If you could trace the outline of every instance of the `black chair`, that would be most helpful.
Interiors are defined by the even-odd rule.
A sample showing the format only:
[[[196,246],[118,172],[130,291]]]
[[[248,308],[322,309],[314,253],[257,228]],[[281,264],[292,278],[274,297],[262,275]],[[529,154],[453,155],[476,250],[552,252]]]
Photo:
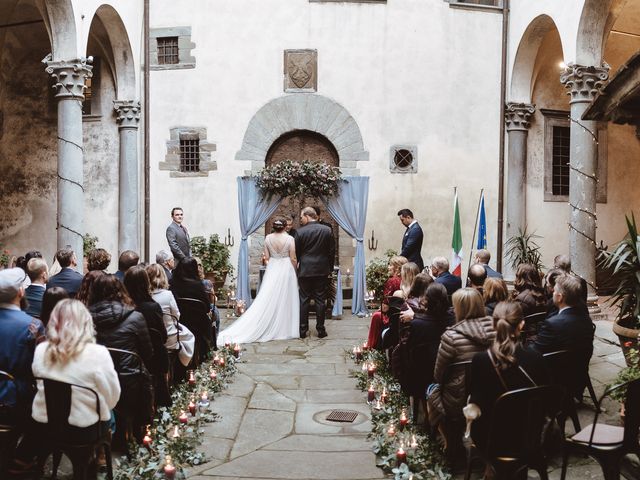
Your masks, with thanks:
[[[533,342],[537,336],[542,322],[546,319],[547,315],[547,311],[543,311],[528,315],[524,317],[525,324],[523,329],[521,333],[521,339],[524,344],[527,344]]]
[[[194,368],[207,359],[211,350],[217,348],[215,327],[212,323],[211,319],[209,315],[210,309],[210,305],[199,299],[183,297],[176,297],[176,302],[181,314],[180,321],[194,334],[196,341],[194,356]]]
[[[0,476],[4,473],[12,450],[17,440],[15,417],[15,406],[0,404]],[[9,382],[13,383],[15,389],[15,378],[7,372],[0,370],[0,382]]]
[[[543,430],[548,417],[554,417],[561,406],[563,392],[558,386],[537,386],[508,392],[500,396],[495,403],[489,425],[486,447],[480,449],[471,444],[468,449],[465,480],[469,480],[471,474],[472,460],[479,457],[495,471],[495,480],[510,480],[522,475],[524,479],[529,468],[535,469],[542,480],[548,480],[546,459],[543,450]]]
[[[595,413],[593,423],[571,437],[565,439],[562,465],[561,480],[566,478],[568,455],[573,452],[586,454],[596,459],[601,466],[605,480],[618,480],[620,476],[620,466],[622,458],[629,453],[635,453],[640,459],[640,445],[638,436],[640,429],[640,378],[622,384],[607,388],[598,403],[598,407],[603,400],[613,392],[623,388],[627,388],[625,404],[625,418],[624,427],[609,425],[598,423],[599,409]]]
[[[556,420],[562,432],[564,433],[566,418],[571,418],[575,432],[579,432],[581,428],[573,395],[571,395],[568,387],[573,381],[575,374],[575,362],[572,352],[568,350],[561,350],[550,352],[543,354],[547,369],[551,376],[552,384],[565,389],[564,402]]]
[[[45,461],[51,452],[53,456],[52,480],[57,478],[57,472],[63,452],[71,460],[73,467],[73,480],[86,480],[90,461],[96,449],[101,446],[105,449],[107,467],[107,478],[113,480],[113,472],[111,452],[111,435],[104,422],[99,421],[88,429],[86,436],[91,438],[73,441],[78,432],[77,427],[70,426],[68,422],[71,406],[72,389],[79,389],[89,392],[95,397],[96,405],[96,413],[100,418],[100,399],[98,393],[89,387],[40,377],[35,379],[38,382],[43,382],[48,423],[45,427],[47,452],[38,459],[39,466],[38,471],[42,471]]]

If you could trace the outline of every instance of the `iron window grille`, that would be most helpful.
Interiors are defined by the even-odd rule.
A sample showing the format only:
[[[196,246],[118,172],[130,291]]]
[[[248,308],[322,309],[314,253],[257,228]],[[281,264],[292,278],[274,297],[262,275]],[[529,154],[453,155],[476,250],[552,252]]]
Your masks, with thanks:
[[[560,126],[553,126],[553,133],[552,158],[552,191],[553,195],[569,195],[570,161],[570,127]]]
[[[179,59],[178,36],[174,37],[157,37],[157,52],[158,64],[164,65],[165,64],[179,64]]]
[[[406,170],[411,167],[413,163],[413,154],[409,150],[405,149],[399,149],[395,152],[393,161],[395,165],[398,169]]]
[[[199,139],[187,138],[180,138],[180,172],[200,172],[200,150]]]

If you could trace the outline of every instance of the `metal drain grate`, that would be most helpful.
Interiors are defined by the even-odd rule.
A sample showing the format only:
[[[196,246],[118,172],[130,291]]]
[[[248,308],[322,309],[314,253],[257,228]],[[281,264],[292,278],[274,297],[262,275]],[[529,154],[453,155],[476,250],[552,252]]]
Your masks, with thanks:
[[[352,423],[358,416],[358,412],[352,411],[333,410],[326,418],[328,421]]]

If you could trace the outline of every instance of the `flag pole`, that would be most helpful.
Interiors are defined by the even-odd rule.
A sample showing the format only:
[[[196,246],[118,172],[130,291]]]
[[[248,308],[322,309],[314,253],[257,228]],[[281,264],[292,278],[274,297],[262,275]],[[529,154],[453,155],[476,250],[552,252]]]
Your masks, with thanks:
[[[477,232],[478,222],[480,210],[481,203],[483,195],[484,188],[481,188],[480,197],[479,195],[478,205],[477,209],[475,222],[473,235],[471,245],[469,252],[469,259],[467,272],[469,271],[471,264],[472,254],[474,242]]]

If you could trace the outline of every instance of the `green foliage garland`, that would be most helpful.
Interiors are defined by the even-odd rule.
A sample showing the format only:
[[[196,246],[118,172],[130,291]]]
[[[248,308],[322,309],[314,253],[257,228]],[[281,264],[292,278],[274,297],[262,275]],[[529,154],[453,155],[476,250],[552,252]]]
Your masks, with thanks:
[[[372,402],[372,430],[368,437],[373,439],[373,450],[378,459],[377,463],[385,472],[393,474],[395,480],[424,479],[451,480],[451,475],[445,466],[444,456],[440,446],[428,437],[415,425],[410,421],[402,430],[399,420],[403,411],[410,417],[409,399],[401,392],[400,385],[396,382],[388,368],[385,354],[376,350],[366,350],[359,354],[354,351],[348,353],[358,366],[373,364],[375,368],[374,379],[369,379],[366,367],[351,372],[358,382],[358,387],[365,393],[372,384],[380,400],[383,389],[388,394],[385,403]],[[401,444],[407,453],[407,462],[397,465],[396,453]],[[390,433],[390,428],[393,424],[396,433]]]
[[[224,367],[207,362],[194,371],[195,385],[184,382],[174,388],[172,395],[172,407],[159,407],[153,424],[148,431],[152,441],[149,448],[135,444],[130,446],[130,455],[114,461],[114,480],[156,480],[165,478],[163,471],[166,456],[170,454],[173,464],[177,469],[176,478],[181,479],[186,478],[185,468],[205,463],[206,457],[195,449],[201,444],[202,427],[204,423],[209,423],[217,420],[219,416],[210,410],[215,395],[226,388],[237,369],[236,364],[238,360],[234,357],[232,347],[225,346],[217,352],[217,356],[224,359]],[[200,407],[199,402],[203,391],[206,391],[211,405]],[[189,415],[188,410],[189,402],[195,397],[197,408],[196,415]],[[189,422],[183,426],[178,419],[182,412],[187,412]],[[212,368],[218,374],[215,379],[210,378]],[[180,437],[172,437],[177,425]]]
[[[309,196],[313,197],[332,196],[337,192],[341,174],[340,169],[324,163],[316,163],[308,161],[298,162],[289,159],[265,168],[257,175],[257,186],[265,193],[279,195],[283,197],[292,196]]]

